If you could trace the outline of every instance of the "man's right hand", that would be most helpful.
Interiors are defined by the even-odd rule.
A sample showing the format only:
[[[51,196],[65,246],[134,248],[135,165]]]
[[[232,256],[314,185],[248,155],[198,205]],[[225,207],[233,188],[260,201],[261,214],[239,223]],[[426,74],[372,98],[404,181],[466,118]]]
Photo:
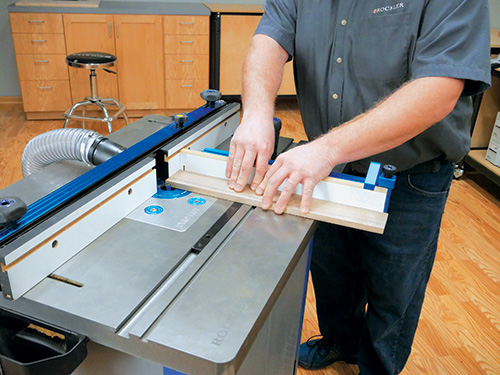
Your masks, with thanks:
[[[230,145],[229,156],[226,169],[226,175],[229,180],[229,188],[239,192],[243,191],[248,182],[255,163],[255,173],[251,183],[251,189],[255,191],[262,181],[268,169],[268,162],[273,152],[275,138],[273,121],[272,117],[268,119],[258,119],[254,116],[248,119],[243,116],[243,120],[234,135]]]

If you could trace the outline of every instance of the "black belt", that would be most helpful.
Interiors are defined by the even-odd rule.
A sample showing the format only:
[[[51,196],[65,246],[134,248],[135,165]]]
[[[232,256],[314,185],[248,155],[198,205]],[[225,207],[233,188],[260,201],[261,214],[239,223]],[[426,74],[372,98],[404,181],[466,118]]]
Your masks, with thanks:
[[[449,162],[440,157],[439,157],[416,165],[408,169],[401,172],[401,173],[408,174],[412,174],[433,173],[437,173],[441,168],[444,164],[448,164]]]
[[[439,157],[434,159],[418,164],[408,169],[401,171],[397,171],[395,175],[402,174],[414,174],[433,173],[437,173],[441,168],[445,164],[450,163],[441,157]],[[349,163],[343,172],[345,173],[362,177],[366,176],[366,172],[360,172],[352,168],[352,167]]]

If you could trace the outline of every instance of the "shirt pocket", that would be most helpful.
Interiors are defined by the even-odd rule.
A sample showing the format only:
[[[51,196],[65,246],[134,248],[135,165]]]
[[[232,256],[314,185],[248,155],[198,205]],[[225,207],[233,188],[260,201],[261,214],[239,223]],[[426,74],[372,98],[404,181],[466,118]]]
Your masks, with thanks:
[[[359,79],[378,81],[389,81],[400,80],[408,75],[409,23],[409,13],[401,13],[395,15],[377,16],[362,20],[358,27],[354,30],[352,51],[354,75]]]

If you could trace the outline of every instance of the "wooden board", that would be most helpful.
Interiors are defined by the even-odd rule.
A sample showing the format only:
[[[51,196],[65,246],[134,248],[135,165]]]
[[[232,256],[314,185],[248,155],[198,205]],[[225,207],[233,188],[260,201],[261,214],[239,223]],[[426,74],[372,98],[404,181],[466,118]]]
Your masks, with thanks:
[[[384,212],[387,196],[387,189],[376,186],[374,190],[364,189],[363,183],[341,178],[335,178],[327,177],[316,185],[313,194],[313,198],[334,203],[356,207],[372,211]],[[177,171],[182,170],[227,180],[225,172],[227,164],[227,156],[213,154],[185,148],[181,150],[178,157],[173,157],[169,159],[169,170],[171,175],[175,174]],[[299,184],[296,188],[293,193],[300,196],[302,195],[302,184]],[[253,178],[253,172],[249,177],[248,185]],[[277,189],[281,191],[282,185]]]
[[[301,196],[297,195],[293,195],[285,211],[285,213],[320,221],[332,223],[373,232],[382,234],[389,214],[380,212],[314,199],[311,206],[310,212],[307,214],[300,213],[300,204]],[[167,180],[172,187],[233,201],[258,207],[261,207],[261,197],[257,195],[247,186],[243,192],[239,193],[229,189],[227,181],[228,180],[180,170]],[[279,192],[274,199],[276,202]]]

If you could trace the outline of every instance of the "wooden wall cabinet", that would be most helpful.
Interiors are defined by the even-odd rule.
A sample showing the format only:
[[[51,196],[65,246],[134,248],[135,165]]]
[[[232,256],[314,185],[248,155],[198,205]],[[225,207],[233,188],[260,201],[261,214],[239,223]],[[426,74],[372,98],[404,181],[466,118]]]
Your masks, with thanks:
[[[118,60],[116,67],[117,75],[111,74],[102,70],[97,70],[99,96],[104,97],[113,97],[127,106],[127,110],[145,110],[160,109],[164,108],[163,65],[163,54],[158,46],[162,45],[163,37],[161,16],[139,15],[104,15],[70,14],[64,16],[66,44],[69,53],[91,51],[105,52],[117,56]],[[79,101],[90,94],[89,79],[89,69],[70,68],[73,101]]]
[[[116,74],[110,74],[100,69],[96,70],[99,96],[103,98],[112,97],[126,105],[129,115],[141,116],[152,112],[157,113],[167,109],[171,112],[194,109],[204,103],[199,94],[209,86],[209,16],[75,14],[19,13],[12,12],[10,16],[24,107],[28,119],[58,118],[75,103],[90,95],[89,69],[69,68],[65,62],[66,55],[77,52],[94,51],[110,53],[117,57]]]
[[[200,97],[200,92],[209,88],[210,50],[210,16],[154,15],[24,13],[12,12],[10,16],[24,107],[28,119],[41,118],[58,118],[75,103],[83,100],[90,95],[89,70],[66,67],[65,60],[66,55],[77,52],[94,51],[110,53],[117,57],[116,75],[97,69],[99,97],[112,97],[127,106],[129,115],[136,116],[166,110],[171,113],[193,109],[205,103]],[[220,91],[225,95],[240,95],[243,60],[261,14],[223,14],[221,18],[220,37]],[[279,95],[295,95],[292,68],[288,63]]]
[[[163,40],[162,23],[162,16],[142,15],[120,15],[114,17],[116,28],[116,45],[117,55],[119,59],[118,66],[119,95],[120,101],[127,105],[127,108],[145,110],[160,109],[164,108],[165,95],[164,90],[164,56],[161,50]]]
[[[76,52],[95,51],[116,55],[115,42],[115,31],[112,15],[83,14],[64,14],[65,39],[68,55]],[[74,103],[84,100],[84,98],[90,95],[89,69],[69,68],[72,98]],[[98,93],[102,98],[112,97],[119,100],[118,90],[117,75],[111,74],[106,72],[101,69],[96,70],[98,86]]]
[[[21,90],[25,112],[64,111],[71,106],[71,98],[68,71],[67,67],[64,63],[66,53],[62,15],[58,14],[10,13],[10,19],[17,63]]]
[[[187,108],[195,108],[205,103],[200,96],[200,92],[209,88],[209,16],[164,16],[164,23],[165,41],[164,45],[165,61],[165,85],[166,91],[165,108],[170,109]]]

